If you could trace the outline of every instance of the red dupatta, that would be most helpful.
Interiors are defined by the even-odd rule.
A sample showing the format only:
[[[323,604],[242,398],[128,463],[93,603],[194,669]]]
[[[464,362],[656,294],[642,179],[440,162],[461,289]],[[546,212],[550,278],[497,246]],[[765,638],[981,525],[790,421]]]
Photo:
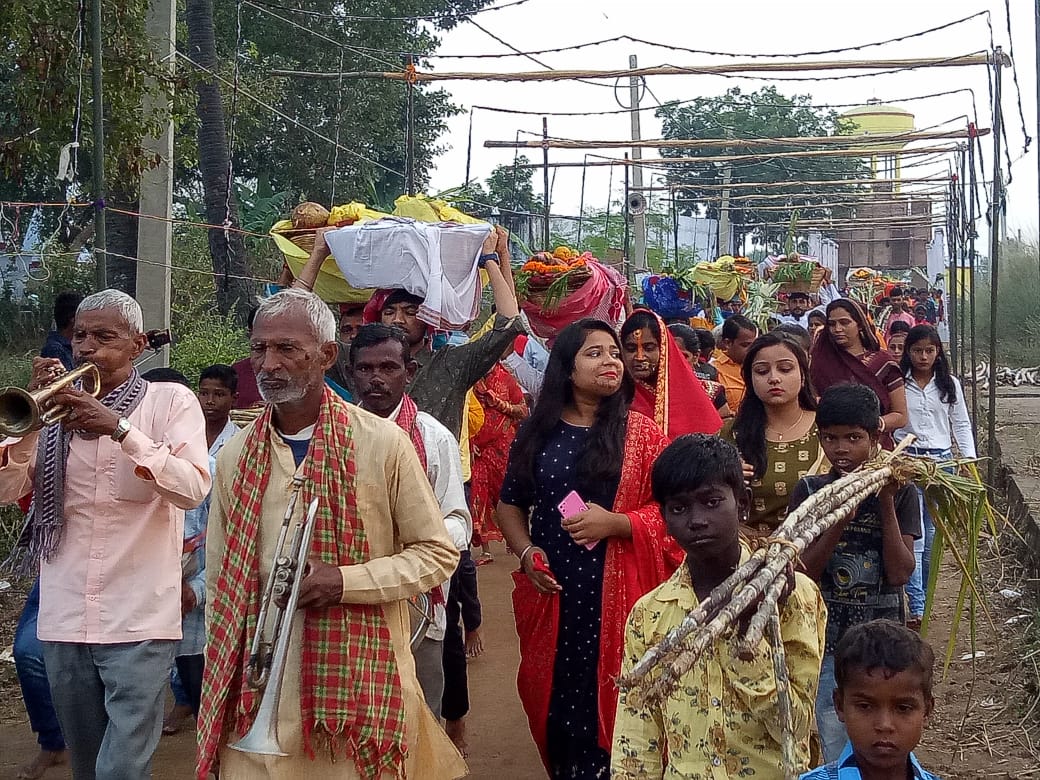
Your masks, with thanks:
[[[631,539],[609,538],[603,580],[598,679],[599,744],[610,752],[618,693],[615,680],[620,673],[627,616],[637,600],[669,577],[683,561],[683,552],[667,534],[659,508],[651,497],[650,476],[652,464],[668,442],[657,425],[640,413],[629,412],[624,459],[613,511],[625,513],[631,521],[632,535]],[[547,726],[559,624],[559,601],[554,594],[541,594],[522,571],[513,572],[514,588],[512,596],[521,656],[517,677],[518,691],[543,762],[548,770]]]
[[[670,441],[682,435],[692,433],[717,434],[722,426],[722,420],[711,399],[682,354],[674,337],[657,314],[649,310],[638,309],[654,316],[661,334],[661,347],[655,388],[637,381],[636,390],[631,409],[654,420]]]

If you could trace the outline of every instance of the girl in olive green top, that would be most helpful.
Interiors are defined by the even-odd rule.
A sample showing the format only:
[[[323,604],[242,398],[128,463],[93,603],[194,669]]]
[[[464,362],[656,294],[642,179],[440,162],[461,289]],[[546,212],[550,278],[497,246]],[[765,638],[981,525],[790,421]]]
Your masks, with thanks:
[[[735,419],[725,425],[721,434],[735,443],[744,463],[745,476],[752,491],[752,498],[747,531],[754,536],[768,536],[784,519],[790,494],[802,476],[819,473],[829,468],[820,446],[815,423],[816,398],[810,384],[807,353],[795,339],[778,332],[770,332],[759,337],[752,345],[742,366],[743,376],[748,392]]]

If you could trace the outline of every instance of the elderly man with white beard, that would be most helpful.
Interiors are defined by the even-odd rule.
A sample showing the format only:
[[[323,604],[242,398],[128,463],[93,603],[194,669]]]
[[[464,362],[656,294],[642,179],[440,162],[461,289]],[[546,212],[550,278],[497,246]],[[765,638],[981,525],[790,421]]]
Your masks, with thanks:
[[[199,777],[204,779],[219,759],[221,780],[306,777],[315,780],[410,777],[448,780],[465,775],[466,765],[424,704],[409,646],[409,620],[406,599],[448,580],[459,556],[446,531],[441,513],[411,441],[395,424],[343,402],[322,380],[337,356],[335,321],[327,305],[311,292],[291,288],[261,302],[250,337],[251,359],[260,392],[269,405],[258,419],[227,443],[218,458],[207,544],[207,653],[199,731]],[[260,598],[276,554],[278,535],[296,477],[302,481],[293,521],[317,498],[316,525],[292,626],[276,724],[285,757],[239,752],[228,747],[252,725],[262,694],[248,687],[249,648],[256,631]]]

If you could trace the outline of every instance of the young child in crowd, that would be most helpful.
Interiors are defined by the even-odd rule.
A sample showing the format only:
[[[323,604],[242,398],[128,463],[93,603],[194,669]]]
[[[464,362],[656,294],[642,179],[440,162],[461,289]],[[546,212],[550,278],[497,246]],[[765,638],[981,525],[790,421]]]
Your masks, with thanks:
[[[752,661],[741,661],[734,649],[739,636],[733,632],[714,642],[682,679],[674,693],[660,705],[639,706],[621,691],[615,723],[611,765],[612,778],[717,777],[723,771],[730,777],[780,778],[782,770],[780,717],[771,648],[764,639]],[[677,439],[659,455],[651,474],[653,496],[660,505],[668,531],[686,553],[686,559],[673,576],[637,602],[627,621],[623,664],[626,672],[751,555],[739,536],[740,522],[746,519],[750,501],[737,451],[731,444],[711,435],[685,435]],[[809,739],[823,643],[824,606],[817,588],[807,576],[795,573],[793,589],[781,606],[781,633],[789,667],[797,760],[802,768],[809,765]]]
[[[892,324],[887,342],[887,348],[897,362],[901,360],[904,350],[906,340],[911,328],[908,324],[902,321],[897,321]]]
[[[837,760],[848,737],[834,706],[835,671],[834,652],[841,638],[852,626],[884,617],[902,623],[905,619],[902,587],[909,579],[915,567],[913,541],[921,536],[921,521],[916,490],[911,484],[898,489],[891,485],[861,503],[854,515],[832,527],[804,551],[801,559],[807,575],[818,580],[827,609],[826,642],[816,706],[816,717],[825,761]],[[877,395],[866,385],[841,384],[825,391],[815,415],[822,448],[833,468],[829,473],[801,478],[791,495],[788,511],[792,511],[813,493],[856,469],[877,453],[880,434],[880,409]]]
[[[837,760],[803,775],[801,780],[859,780],[864,777],[880,780],[940,780],[923,769],[912,751],[919,742],[934,709],[932,690],[934,656],[932,648],[915,632],[890,620],[876,620],[850,627],[836,647],[834,706],[849,735],[849,741]]]

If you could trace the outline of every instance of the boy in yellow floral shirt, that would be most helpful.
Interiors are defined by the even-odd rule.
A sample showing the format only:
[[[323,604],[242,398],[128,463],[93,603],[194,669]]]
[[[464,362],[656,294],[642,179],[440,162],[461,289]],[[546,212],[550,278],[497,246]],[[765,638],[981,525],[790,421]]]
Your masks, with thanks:
[[[611,758],[611,776],[617,779],[683,778],[687,780],[722,780],[751,777],[775,779],[782,776],[780,713],[771,650],[764,639],[751,662],[741,661],[736,652],[737,635],[731,631],[711,645],[664,703],[638,707],[621,691],[617,712]],[[739,535],[739,523],[748,515],[749,499],[736,449],[728,443],[712,436],[688,435],[675,440],[659,457],[652,470],[652,488],[669,532],[686,553],[686,561],[671,578],[639,600],[631,612],[626,629],[623,673],[627,673],[648,649],[656,644],[750,556]],[[793,590],[781,606],[780,622],[790,679],[798,769],[803,772],[809,765],[809,740],[824,639],[826,612],[818,589],[808,577],[796,573]]]

